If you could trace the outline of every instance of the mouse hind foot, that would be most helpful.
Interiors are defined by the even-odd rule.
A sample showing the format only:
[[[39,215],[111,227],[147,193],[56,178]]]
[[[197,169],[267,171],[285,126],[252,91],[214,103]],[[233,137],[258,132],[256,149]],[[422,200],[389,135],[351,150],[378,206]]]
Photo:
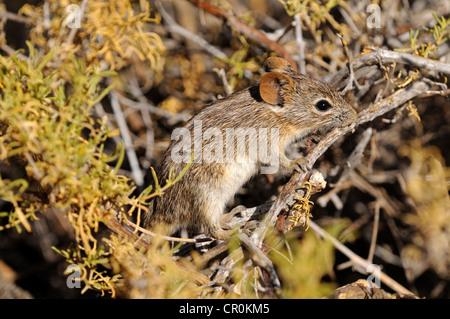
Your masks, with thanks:
[[[234,232],[234,230],[229,229],[215,228],[211,228],[205,233],[209,236],[210,236],[215,239],[220,240],[225,240],[230,238]]]

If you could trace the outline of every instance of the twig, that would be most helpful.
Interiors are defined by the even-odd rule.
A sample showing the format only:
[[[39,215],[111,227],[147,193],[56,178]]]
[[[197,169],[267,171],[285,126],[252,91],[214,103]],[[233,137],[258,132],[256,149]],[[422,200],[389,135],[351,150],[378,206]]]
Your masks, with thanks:
[[[51,26],[50,17],[50,6],[48,0],[45,0],[43,6],[43,25],[47,33]]]
[[[187,238],[183,238],[167,236],[155,233],[149,230],[143,228],[139,226],[127,219],[125,219],[126,224],[133,227],[134,228],[144,234],[148,235],[152,237],[156,237],[169,241],[178,242],[197,243],[198,241],[197,239]]]
[[[326,206],[331,199],[337,210],[342,210],[343,206],[342,202],[338,201],[339,202],[335,202],[334,198],[337,197],[338,199],[337,193],[352,186],[353,185],[352,181],[348,180],[337,182],[331,190],[317,199],[317,203],[322,207]]]
[[[347,84],[343,90],[342,92],[344,93],[347,91],[352,89],[352,85],[354,84],[358,90],[361,90],[361,87],[358,82],[356,78],[354,73],[350,55],[347,43],[344,38],[342,34],[337,34],[340,39],[344,48],[344,51],[348,61],[348,66],[350,77]]]
[[[380,211],[380,205],[378,201],[375,202],[374,215],[374,224],[371,238],[371,242],[367,259],[368,263],[372,263],[377,239],[379,223]]]
[[[450,89],[448,89],[439,91],[434,90],[430,90],[425,92],[418,97],[420,98],[425,98],[430,97],[436,95],[440,95],[445,96],[450,95]]]
[[[44,176],[45,175],[41,172],[39,170],[36,165],[35,160],[34,162],[33,158],[28,151],[25,151],[24,154],[25,158],[27,159],[28,163],[31,167],[33,171],[34,177],[36,180],[40,182]]]
[[[293,23],[295,27],[296,43],[298,51],[298,65],[300,73],[306,74],[305,52],[305,45],[302,32],[302,24],[301,17],[299,13],[298,13],[294,15],[294,21]]]
[[[78,28],[71,28],[71,30],[68,36],[65,44],[67,48],[70,44],[72,44],[74,38],[78,30]],[[87,4],[89,0],[83,0],[82,4],[81,4],[79,12],[76,13],[79,14],[80,21],[86,9]]]
[[[375,48],[369,48],[372,52],[365,54],[358,58],[353,60],[351,64],[353,69],[357,70],[364,67],[381,63],[385,64],[394,63],[393,62],[411,65],[416,67],[423,68],[437,72],[440,72],[446,74],[450,74],[450,64],[437,61],[405,53],[403,53],[387,50]],[[343,68],[332,78],[332,82],[335,86],[342,81],[342,79],[349,75],[349,68]]]
[[[105,218],[104,223],[108,228],[116,233],[126,237],[129,239],[138,247],[146,249],[150,249],[151,245],[150,243],[146,241],[143,237],[138,235],[128,228],[123,226],[118,220],[118,219],[113,216],[108,216],[110,217]],[[178,268],[188,273],[194,277],[194,278],[199,284],[204,285],[210,283],[210,279],[204,275],[195,271],[190,270],[186,266],[176,260],[175,262]]]
[[[420,82],[415,82],[410,86],[399,90],[380,102],[366,109],[360,113],[356,122],[352,125],[345,128],[337,128],[333,130],[319,142],[317,146],[310,151],[305,158],[306,162],[306,167],[311,168],[317,160],[335,141],[360,125],[370,121],[388,112],[427,91],[429,87],[428,83]],[[275,226],[276,220],[279,214],[286,206],[287,202],[292,199],[297,188],[307,180],[308,172],[295,172],[287,183],[283,187],[280,193],[269,211],[264,218],[259,228],[254,231],[252,238],[257,242],[260,247],[267,231]]]
[[[16,54],[16,56],[21,59],[28,62],[30,61],[29,57],[28,57],[21,53],[16,53],[17,51],[5,43],[3,44],[1,44],[0,48],[4,51],[9,55],[11,56],[15,54]]]
[[[145,159],[142,165],[144,167],[149,167],[151,164],[151,159],[153,158],[154,152],[154,143],[155,145],[154,130],[152,120],[148,110],[142,109],[141,108],[140,112],[142,116],[142,119],[146,128],[146,136],[145,155]]]
[[[214,247],[210,249],[200,256],[195,261],[199,268],[200,268],[204,265],[205,265],[212,259],[225,252],[229,249],[229,244],[230,240],[228,239]]]
[[[108,126],[109,127],[114,127],[115,129],[115,124],[112,124],[112,122],[115,118],[113,114],[110,114],[106,112],[102,104],[103,103],[97,103],[94,107],[95,112],[98,117],[102,119]],[[118,145],[123,141],[119,135],[115,135],[111,137],[114,142]]]
[[[188,0],[199,8],[206,11],[215,16],[225,20],[228,24],[231,27],[245,35],[268,50],[276,52],[279,56],[284,58],[298,71],[297,65],[290,55],[282,45],[269,39],[264,33],[244,23],[232,14],[207,2],[203,0]]]
[[[388,195],[382,189],[375,187],[369,183],[356,172],[352,171],[350,174],[349,179],[352,180],[353,186],[364,192],[368,193],[377,199],[382,208],[384,209],[388,216],[398,216],[398,209],[395,208],[393,201],[389,199]]]
[[[30,18],[19,15],[18,14],[7,11],[0,11],[0,18],[4,18],[8,20],[26,24],[32,24],[32,19]]]
[[[348,182],[348,177],[351,171],[353,171],[360,163],[363,157],[363,153],[367,145],[371,138],[373,129],[370,127],[363,132],[360,140],[348,158],[347,162],[347,168],[343,172],[336,183],[331,191],[324,195],[320,197],[317,201],[322,207],[325,207],[331,198],[337,209],[342,209],[342,204],[340,201],[336,202],[337,198],[336,194],[342,189],[348,188],[350,186],[354,184]],[[343,184],[343,187],[340,186]]]
[[[166,118],[172,121],[179,122],[184,122],[191,118],[191,115],[184,113],[178,113],[180,114],[170,112],[159,108],[151,104],[146,100],[143,102],[138,102],[127,98],[118,92],[116,92],[118,98],[121,103],[126,105],[132,108],[142,110],[146,110],[151,113],[161,117]]]
[[[132,95],[142,104],[136,108],[124,102],[122,94],[118,94],[119,100],[122,104],[128,105],[131,109],[136,109],[140,112],[142,116],[142,120],[146,128],[146,139],[144,147],[145,149],[145,157],[142,163],[142,167],[149,167],[151,163],[151,159],[153,158],[154,146],[155,143],[154,138],[154,131],[152,119],[150,113],[152,113],[149,108],[142,106],[146,105],[151,106],[148,101],[141,89],[138,82],[135,72],[133,72],[133,76],[128,78],[127,85]],[[158,109],[154,105],[153,108]]]
[[[342,174],[337,183],[338,184],[345,179],[346,179],[350,171],[354,170],[361,162],[362,160],[364,151],[372,136],[373,128],[369,127],[361,134],[361,138],[357,145],[352,152],[348,158],[347,162],[346,163],[348,167],[347,168]]]
[[[361,31],[355,24],[352,18],[348,12],[346,11],[352,9],[347,5],[342,5],[344,6],[339,6],[338,10],[352,30],[355,34],[357,38],[360,37],[361,33]]]
[[[150,249],[150,244],[144,237],[139,235],[129,228],[124,226],[112,213],[111,215],[104,218],[103,222],[110,230],[119,235],[127,238],[134,243],[137,247],[141,247],[146,249]]]
[[[364,274],[367,274],[367,270],[373,265],[366,260],[362,258],[356,254],[332,236],[325,231],[318,225],[312,221],[310,223],[310,228],[314,230],[317,234],[323,238],[328,240],[341,252],[350,259],[355,266],[358,271]],[[384,283],[399,294],[408,295],[414,295],[413,293],[401,285],[393,279],[384,273],[380,271],[381,272],[373,272],[374,276],[379,276],[380,281]]]
[[[221,80],[222,81],[224,90],[225,96],[228,96],[232,94],[233,93],[232,90],[231,86],[229,84],[227,79],[225,70],[222,68],[219,69],[215,68],[212,70],[215,71],[217,73]]]
[[[376,245],[374,254],[379,258],[383,260],[387,263],[400,267],[403,267],[401,260],[401,258],[393,253],[391,251],[389,248],[385,248],[382,246]]]
[[[251,254],[251,258],[256,265],[266,270],[269,275],[275,294],[279,297],[282,297],[281,284],[272,262],[254,243],[247,235],[243,233],[239,233],[239,239],[243,246],[244,245]]]
[[[359,114],[356,124],[356,126],[372,121],[376,118],[419,96],[428,91],[429,89],[429,85],[423,81],[417,81],[410,86],[399,90],[394,93],[386,98],[382,100],[378,103],[366,109]]]
[[[216,266],[218,270],[214,277],[214,282],[218,283],[220,284],[225,282],[233,268],[233,264],[234,266],[238,261],[242,260],[243,256],[242,248],[238,246],[238,248],[233,250],[223,259],[222,260],[219,265]]]
[[[123,113],[120,105],[118,97],[115,91],[111,90],[109,94],[110,96],[111,106],[113,110],[120,132],[123,139],[127,156],[133,176],[133,179],[137,186],[144,186],[144,177],[141,170],[137,156],[134,150],[133,145],[132,139]]]
[[[164,8],[159,0],[155,1],[155,5],[158,11],[161,15],[166,23],[166,29],[170,32],[178,34],[184,38],[194,42],[197,44],[210,54],[215,57],[222,58],[229,58],[224,52],[212,45],[202,38],[179,25],[175,21],[167,12]]]

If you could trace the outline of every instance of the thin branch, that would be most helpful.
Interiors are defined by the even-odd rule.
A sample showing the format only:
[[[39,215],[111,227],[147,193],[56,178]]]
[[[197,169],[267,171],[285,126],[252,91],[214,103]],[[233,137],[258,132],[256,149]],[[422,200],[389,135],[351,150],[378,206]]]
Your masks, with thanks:
[[[347,162],[346,163],[348,167],[347,168],[342,174],[337,183],[338,184],[345,179],[348,175],[350,171],[352,171],[361,163],[363,156],[364,151],[372,136],[373,128],[369,127],[362,133],[361,138],[357,145],[352,152],[348,158]]]
[[[227,79],[225,70],[222,68],[219,69],[215,68],[212,70],[217,73],[221,80],[223,85],[225,96],[228,96],[232,94],[233,93],[232,90],[231,86],[229,84]]]
[[[120,105],[118,97],[115,91],[111,90],[109,94],[112,108],[122,137],[125,145],[125,149],[132,173],[133,179],[137,186],[144,186],[144,177],[140,167],[138,159],[134,149],[132,139],[123,113]]]
[[[378,103],[362,111],[359,115],[355,127],[365,123],[373,121],[376,118],[388,112],[421,95],[429,90],[429,85],[423,81],[417,81],[410,86],[399,90],[394,93],[386,98],[382,100]]]
[[[327,240],[331,242],[337,249],[351,260],[357,270],[363,274],[367,274],[369,267],[372,267],[372,264],[366,260],[362,258],[356,254],[344,245],[335,238],[329,234],[318,225],[312,221],[310,223],[310,228],[314,230],[318,235]],[[378,277],[379,280],[384,283],[399,294],[408,295],[415,295],[410,291],[401,285],[393,279],[384,273],[380,271],[381,272],[374,272],[373,275]]]
[[[126,105],[135,110],[137,109],[142,116],[142,120],[146,128],[146,133],[145,135],[146,139],[144,147],[145,151],[145,155],[144,160],[141,165],[144,167],[149,167],[151,163],[151,160],[153,157],[155,140],[154,142],[154,131],[152,119],[150,113],[152,113],[149,108],[139,107],[136,108],[125,103],[124,104],[123,96],[117,92],[119,99],[120,103]],[[149,104],[147,99],[141,89],[139,85],[137,77],[134,71],[132,76],[128,78],[127,83],[128,88],[133,96],[137,98],[138,101],[144,105],[153,106]],[[158,109],[154,105],[153,108]]]
[[[179,122],[184,122],[190,119],[191,115],[184,113],[173,113],[157,107],[151,104],[147,101],[143,102],[139,102],[131,100],[132,99],[127,98],[118,92],[116,92],[118,98],[121,103],[127,105],[128,107],[140,110],[145,110],[151,113],[161,117],[166,118],[172,121]]]
[[[342,5],[344,6],[339,6],[338,9],[340,13],[343,17],[352,30],[355,34],[357,38],[360,37],[361,33],[361,31],[355,24],[352,18],[348,12],[346,11],[352,9],[347,5]]]
[[[43,25],[46,31],[50,30],[51,25],[50,18],[50,6],[48,0],[45,0],[43,6]]]
[[[196,239],[188,238],[183,238],[167,236],[155,233],[149,230],[143,228],[139,226],[127,219],[125,219],[126,224],[134,228],[140,232],[146,235],[153,237],[157,237],[168,241],[179,242],[195,243],[200,242]]]
[[[1,44],[0,48],[4,51],[10,56],[16,54],[17,57],[23,60],[28,62],[30,61],[29,57],[28,57],[21,53],[17,53],[17,50],[16,50],[12,48],[8,45],[5,43],[3,44]]]
[[[363,153],[372,136],[373,129],[370,127],[363,132],[360,140],[346,161],[347,167],[342,173],[338,180],[335,184],[332,190],[326,194],[318,198],[317,202],[323,207],[325,207],[330,199],[332,200],[335,206],[338,210],[342,209],[343,205],[336,193],[341,190],[347,188],[353,183],[348,181],[348,177],[351,172],[360,164],[363,157]]]
[[[284,58],[298,71],[297,65],[291,56],[281,44],[273,41],[268,38],[264,33],[244,23],[231,13],[230,13],[207,2],[203,0],[188,0],[192,3],[199,8],[208,12],[213,15],[217,17],[225,20],[229,26],[240,32],[248,37],[268,50],[276,52],[279,56]]]
[[[430,90],[425,92],[418,97],[420,98],[425,98],[437,95],[445,96],[450,95],[450,89],[448,89],[439,91],[434,90]]]
[[[71,28],[71,30],[68,36],[65,44],[67,48],[70,44],[72,44],[74,38],[78,30],[78,28]],[[87,4],[89,0],[83,0],[82,4],[81,4],[79,12],[76,14],[79,14],[80,17],[80,21],[86,9]]]
[[[242,245],[245,246],[250,253],[251,254],[251,258],[256,265],[266,270],[269,275],[271,282],[273,288],[275,293],[278,297],[282,297],[281,284],[272,262],[255,244],[247,235],[243,233],[239,233],[239,239]]]
[[[105,218],[104,222],[107,227],[116,233],[126,237],[135,244],[134,245],[140,248],[149,249],[151,248],[151,244],[147,241],[145,239],[142,235],[138,235],[128,228],[123,226],[115,216],[111,216],[106,218]],[[178,268],[188,273],[194,277],[194,278],[199,284],[204,285],[210,283],[210,279],[204,275],[198,272],[191,270],[181,263],[177,261],[175,261]]]
[[[25,158],[27,159],[28,163],[32,168],[34,176],[34,177],[37,181],[41,181],[44,176],[44,174],[43,173],[39,171],[33,158],[29,153],[30,152],[26,151],[24,153]]]
[[[32,24],[32,19],[30,18],[19,15],[18,14],[7,11],[0,11],[0,18],[4,18],[8,20],[26,24]]]
[[[371,242],[367,259],[368,263],[372,263],[373,259],[373,255],[374,255],[377,238],[379,225],[380,209],[380,205],[378,201],[375,202],[374,215],[374,225],[371,238]]]
[[[212,259],[227,251],[228,251],[229,247],[230,239],[228,239],[214,247],[210,249],[196,259],[195,262],[198,266],[200,268],[205,265]]]
[[[158,11],[161,15],[166,23],[166,29],[170,32],[178,34],[184,38],[196,43],[206,51],[215,57],[222,58],[224,59],[228,57],[224,52],[212,45],[202,38],[186,29],[177,23],[175,21],[167,12],[164,8],[160,1],[155,1],[155,5]]]
[[[128,227],[126,227],[119,221],[117,217],[112,214],[103,219],[103,223],[111,230],[116,233],[129,239],[139,248],[149,249],[151,246],[150,242],[148,242],[144,236],[136,234],[135,232]]]
[[[398,216],[398,209],[394,205],[396,204],[389,197],[386,193],[383,188],[379,188],[375,187],[369,183],[362,177],[356,172],[352,171],[349,178],[352,182],[354,187],[358,188],[358,189],[371,195],[377,200],[388,216]]]
[[[372,52],[365,54],[354,60],[351,64],[353,69],[355,70],[372,65],[375,65],[380,63],[387,64],[396,62],[397,63],[405,64],[438,72],[450,75],[450,64],[437,61],[405,53],[403,53],[387,50],[375,48],[369,48]],[[343,79],[349,75],[349,68],[342,68],[332,79],[332,83],[336,86]]]
[[[297,46],[299,59],[298,64],[299,69],[300,73],[306,74],[305,52],[305,45],[302,32],[302,23],[300,13],[299,15],[298,13],[294,15],[294,20],[293,24],[295,27],[296,44]]]

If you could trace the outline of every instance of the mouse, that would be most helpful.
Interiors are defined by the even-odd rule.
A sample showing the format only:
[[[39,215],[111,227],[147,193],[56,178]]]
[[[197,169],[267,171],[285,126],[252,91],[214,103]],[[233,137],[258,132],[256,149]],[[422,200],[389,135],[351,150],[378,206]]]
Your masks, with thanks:
[[[182,127],[175,129],[172,133],[171,142],[156,170],[159,183],[167,179],[171,170],[177,176],[191,160],[190,166],[180,180],[170,187],[160,196],[155,197],[147,213],[142,218],[142,226],[148,229],[157,229],[169,236],[182,228],[194,233],[202,233],[209,237],[221,240],[229,238],[233,232],[221,222],[221,218],[226,211],[226,205],[244,184],[257,174],[289,173],[301,168],[305,163],[304,158],[290,159],[285,154],[286,148],[294,142],[298,142],[316,132],[323,134],[335,128],[347,127],[357,120],[357,112],[332,85],[297,72],[286,60],[280,57],[269,57],[263,65],[265,73],[258,84],[238,91],[226,97],[207,104]]]

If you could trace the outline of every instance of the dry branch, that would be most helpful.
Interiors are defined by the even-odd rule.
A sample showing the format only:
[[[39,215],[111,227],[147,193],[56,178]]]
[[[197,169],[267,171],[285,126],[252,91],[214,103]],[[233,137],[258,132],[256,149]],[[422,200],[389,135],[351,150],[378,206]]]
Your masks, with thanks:
[[[354,131],[358,126],[371,121],[423,94],[429,90],[431,83],[424,81],[418,81],[405,88],[399,90],[388,97],[360,112],[357,121],[353,125],[343,129],[335,129],[322,139],[318,145],[310,151],[306,157],[306,170],[301,172],[295,172],[287,184],[285,185],[263,220],[250,237],[240,231],[238,236],[241,245],[250,252],[251,263],[245,266],[244,272],[248,270],[251,264],[265,270],[269,277],[273,291],[277,296],[281,296],[281,286],[277,275],[272,263],[263,251],[263,242],[269,230],[274,228],[279,214],[287,205],[291,201],[297,190],[307,179],[310,170],[318,159],[337,140],[349,132]],[[366,273],[371,262],[360,257],[328,234],[315,223],[310,222],[311,228],[322,237],[330,240],[335,247],[347,256],[359,272]],[[212,282],[208,283],[223,286],[233,268],[243,258],[242,247],[227,256],[220,263],[220,268]],[[200,258],[200,265],[206,265],[209,260],[216,257],[227,250],[229,242],[225,241],[212,249]],[[398,293],[412,295],[412,293],[385,274],[380,271],[379,279]],[[365,146],[371,134],[371,130],[366,130],[365,139],[360,144]],[[244,218],[238,223],[242,228],[249,218]],[[139,237],[138,242],[145,246],[146,241]],[[113,227],[107,226],[121,232],[117,224]],[[361,154],[362,150],[358,148],[354,153]],[[380,202],[381,208],[386,207]],[[134,233],[127,236],[136,236]],[[174,238],[165,238],[169,240]]]
[[[163,18],[166,23],[166,29],[170,32],[175,33],[187,39],[196,43],[206,51],[215,57],[222,58],[228,58],[228,56],[222,51],[216,47],[210,44],[205,40],[199,36],[182,27],[182,26],[175,22],[175,21],[167,12],[162,5],[160,1],[155,1],[155,4],[159,12]]]
[[[351,64],[354,71],[364,67],[381,64],[398,63],[405,64],[434,71],[443,73],[449,75],[450,73],[450,64],[437,61],[409,54],[376,48],[367,48],[373,51],[363,55],[354,60]],[[343,68],[332,78],[332,82],[335,86],[342,81],[345,77],[349,76],[349,68]]]
[[[110,93],[110,99],[112,108],[125,145],[125,149],[130,165],[134,181],[138,186],[142,186],[144,183],[144,178],[136,153],[134,149],[132,140],[121,106],[116,92],[113,89]]]
[[[21,23],[28,24],[26,25],[32,24],[32,20],[30,18],[22,16],[12,12],[6,11],[0,11],[0,18]]]
[[[297,65],[291,56],[281,44],[273,41],[268,38],[264,33],[246,24],[241,21],[231,13],[227,12],[224,10],[202,0],[188,0],[202,10],[204,10],[217,17],[225,20],[229,26],[245,35],[252,40],[265,48],[269,51],[276,52],[279,56],[284,58],[298,71]]]
[[[245,233],[239,233],[239,239],[242,245],[245,246],[250,253],[251,254],[251,258],[256,265],[266,270],[269,275],[271,282],[272,287],[277,297],[282,297],[281,290],[281,284],[272,262],[255,244]]]
[[[368,261],[362,258],[354,253],[348,248],[326,232],[319,226],[315,223],[311,221],[310,227],[319,235],[323,238],[329,240],[334,246],[351,260],[356,269],[364,274],[367,274],[369,268],[372,264]],[[374,273],[375,277],[378,275],[380,280],[387,285],[392,289],[397,292],[404,295],[410,295],[414,296],[414,294],[387,275],[380,271],[379,274]]]
[[[293,22],[295,29],[296,43],[298,51],[299,60],[298,63],[300,73],[306,74],[305,52],[305,43],[303,38],[302,27],[301,15],[297,13],[297,14],[294,15],[294,22]]]

